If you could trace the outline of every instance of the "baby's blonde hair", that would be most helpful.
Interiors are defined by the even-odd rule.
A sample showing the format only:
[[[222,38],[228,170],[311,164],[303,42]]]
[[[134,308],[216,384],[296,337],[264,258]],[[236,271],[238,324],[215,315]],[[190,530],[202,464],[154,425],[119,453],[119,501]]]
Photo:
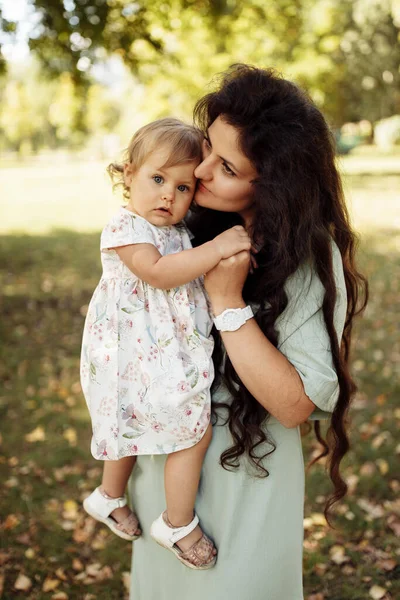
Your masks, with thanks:
[[[199,129],[174,118],[162,118],[141,127],[133,136],[124,154],[122,163],[112,163],[108,166],[107,170],[113,182],[114,186],[123,185],[125,198],[129,198],[129,190],[124,182],[124,164],[130,163],[135,171],[141,167],[148,157],[155,149],[167,146],[171,150],[167,162],[161,167],[166,168],[188,162],[196,161],[201,162],[202,158],[202,148],[203,134]]]

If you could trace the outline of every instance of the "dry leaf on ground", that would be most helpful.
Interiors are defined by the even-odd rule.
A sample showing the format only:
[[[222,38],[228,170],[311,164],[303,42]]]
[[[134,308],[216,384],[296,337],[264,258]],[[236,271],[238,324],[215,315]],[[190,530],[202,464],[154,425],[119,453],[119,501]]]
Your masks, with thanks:
[[[31,579],[23,574],[19,574],[16,581],[15,582],[14,587],[16,590],[23,591],[29,591],[32,586],[32,582]]]

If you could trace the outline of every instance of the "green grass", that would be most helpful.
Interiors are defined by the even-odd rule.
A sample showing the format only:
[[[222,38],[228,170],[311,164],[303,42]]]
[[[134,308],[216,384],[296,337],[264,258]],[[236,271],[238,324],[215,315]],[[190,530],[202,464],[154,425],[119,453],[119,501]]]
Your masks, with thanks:
[[[4,589],[2,598],[50,599],[55,592],[42,590],[52,580],[59,582],[56,591],[64,591],[69,599],[108,600],[124,598],[123,573],[130,570],[131,546],[84,516],[79,505],[86,492],[98,484],[101,469],[89,454],[90,425],[79,385],[79,352],[85,309],[100,275],[97,232],[109,210],[119,203],[107,190],[105,179],[96,191],[93,181],[101,171],[98,164],[16,169],[0,170],[0,185],[12,201],[1,225],[0,250],[2,303],[0,369],[3,384],[0,393],[0,478],[3,483],[0,501],[0,576]],[[399,571],[391,562],[397,558],[394,528],[399,526],[398,482],[396,475],[400,421],[400,345],[398,310],[400,299],[400,225],[396,225],[400,207],[395,185],[400,190],[400,169],[388,177],[381,164],[377,173],[365,175],[353,166],[347,170],[346,185],[353,198],[364,199],[362,214],[354,214],[356,222],[365,224],[359,264],[370,280],[371,300],[364,319],[356,325],[353,364],[359,390],[351,416],[352,449],[344,461],[344,473],[353,489],[339,507],[336,530],[329,530],[318,518],[330,486],[322,465],[315,466],[307,476],[306,521],[304,570],[305,597],[318,593],[317,600],[369,600],[372,586],[380,586],[387,591],[384,600],[395,599],[400,594]],[[21,572],[30,578],[32,586],[28,592],[14,590],[15,581]],[[316,448],[312,434],[303,438],[306,460]],[[333,551],[335,546],[344,547],[344,562],[340,564]],[[17,222],[21,234],[12,233]]]

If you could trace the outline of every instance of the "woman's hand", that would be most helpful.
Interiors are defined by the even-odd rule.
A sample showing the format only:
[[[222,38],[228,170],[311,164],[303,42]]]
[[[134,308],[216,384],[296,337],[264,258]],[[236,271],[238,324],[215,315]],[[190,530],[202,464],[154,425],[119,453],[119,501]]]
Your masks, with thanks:
[[[240,252],[229,258],[223,259],[212,269],[204,276],[204,284],[212,305],[214,314],[217,315],[227,308],[239,308],[245,306],[242,296],[242,290],[250,269],[251,260],[250,251],[246,250]]]

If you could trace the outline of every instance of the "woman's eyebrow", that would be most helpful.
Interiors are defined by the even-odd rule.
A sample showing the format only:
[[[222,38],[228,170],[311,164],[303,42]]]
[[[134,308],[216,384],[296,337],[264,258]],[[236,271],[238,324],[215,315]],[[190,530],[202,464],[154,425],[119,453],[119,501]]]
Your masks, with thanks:
[[[238,173],[241,175],[243,175],[239,169],[230,161],[219,155],[217,155],[220,159],[231,167]],[[205,137],[211,146],[212,148],[212,145],[208,131],[207,132],[205,135]]]

